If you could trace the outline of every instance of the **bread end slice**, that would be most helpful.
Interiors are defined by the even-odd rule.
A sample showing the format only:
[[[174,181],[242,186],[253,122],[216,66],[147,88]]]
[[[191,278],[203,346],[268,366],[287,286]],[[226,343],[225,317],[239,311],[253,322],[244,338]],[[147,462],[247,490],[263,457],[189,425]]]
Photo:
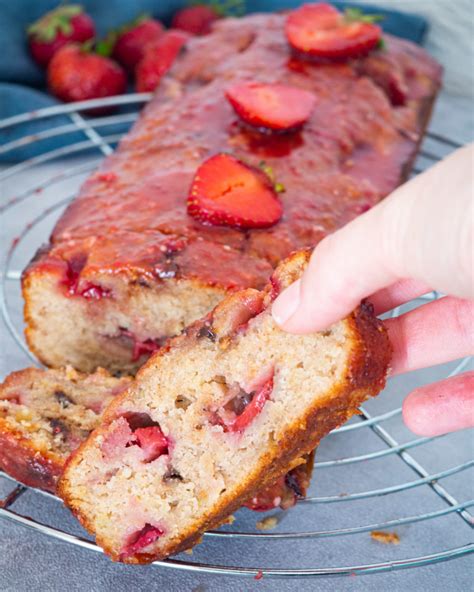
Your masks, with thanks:
[[[346,421],[368,397],[376,395],[384,386],[391,353],[387,333],[368,303],[364,303],[348,317],[325,331],[310,335],[292,335],[280,330],[271,317],[271,303],[279,292],[301,276],[310,255],[301,251],[279,265],[265,291],[245,290],[227,297],[210,315],[194,324],[165,348],[153,356],[139,372],[133,385],[106,409],[102,424],[70,459],[59,488],[61,496],[112,559],[129,563],[147,563],[182,551],[197,543],[204,532],[219,525],[246,500],[293,468],[332,430]]]

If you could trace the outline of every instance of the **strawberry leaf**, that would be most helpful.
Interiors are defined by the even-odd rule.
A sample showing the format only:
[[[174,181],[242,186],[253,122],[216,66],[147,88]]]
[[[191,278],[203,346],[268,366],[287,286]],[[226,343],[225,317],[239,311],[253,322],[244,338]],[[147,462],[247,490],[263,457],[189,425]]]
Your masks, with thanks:
[[[61,6],[54,10],[47,13],[37,21],[27,28],[27,34],[43,42],[49,42],[54,40],[59,31],[68,36],[72,31],[71,19],[83,12],[83,8],[79,5],[69,5],[67,6]]]
[[[356,22],[361,22],[371,24],[382,21],[385,17],[383,15],[375,14],[366,14],[361,10],[357,8],[347,8],[344,12],[344,17],[345,21],[349,23]]]
[[[100,40],[96,43],[95,50],[96,53],[104,57],[109,57],[111,56],[119,35],[119,33],[115,31],[110,31],[106,36],[106,37]]]

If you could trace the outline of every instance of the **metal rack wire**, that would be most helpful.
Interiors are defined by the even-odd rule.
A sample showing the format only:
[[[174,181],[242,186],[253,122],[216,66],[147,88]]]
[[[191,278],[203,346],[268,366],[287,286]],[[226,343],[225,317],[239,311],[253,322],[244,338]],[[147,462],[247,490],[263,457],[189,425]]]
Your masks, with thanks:
[[[0,148],[0,159],[27,149],[26,157],[0,169],[0,182],[10,186],[0,204],[0,214],[14,223],[4,224],[5,230],[12,226],[12,236],[7,236],[0,269],[0,309],[5,327],[27,363],[37,363],[23,340],[20,309],[19,286],[22,266],[34,252],[35,233],[47,219],[54,222],[62,208],[74,197],[74,193],[62,187],[63,182],[73,183],[76,190],[82,176],[94,169],[103,157],[111,153],[115,144],[138,115],[139,108],[150,98],[147,93],[52,107],[0,121],[0,134],[11,135]],[[422,512],[368,524],[321,530],[291,530],[283,532],[256,532],[241,530],[238,519],[230,528],[206,533],[205,539],[252,541],[265,546],[277,541],[284,541],[330,539],[436,520],[444,516],[453,515],[472,528],[474,519],[469,510],[474,504],[474,500],[458,501],[441,481],[474,469],[474,460],[469,460],[439,471],[428,471],[416,458],[412,451],[440,438],[416,438],[406,442],[399,442],[386,425],[401,421],[401,407],[374,414],[364,406],[354,421],[334,431],[335,435],[346,438],[361,430],[370,430],[382,447],[372,452],[315,462],[317,481],[324,481],[328,468],[344,470],[348,465],[364,463],[387,458],[397,458],[409,471],[412,478],[396,484],[335,495],[311,496],[299,503],[298,507],[313,508],[313,514],[320,505],[328,506],[325,511],[363,501],[374,505],[385,496],[400,495],[404,492],[429,488],[442,503],[441,508],[427,508]],[[373,563],[338,566],[320,565],[306,569],[276,568],[258,564],[244,567],[228,564],[216,565],[205,560],[193,561],[186,556],[155,562],[158,566],[190,571],[225,575],[290,577],[295,576],[317,577],[377,573],[426,565],[463,556],[474,551],[474,543],[468,541],[460,545],[404,558]],[[12,482],[12,487],[0,501],[0,517],[20,524],[50,537],[97,552],[102,550],[88,539],[48,523],[47,516],[38,520],[16,510],[18,502],[27,491],[60,504],[60,500],[50,494],[28,488],[15,482],[5,473],[0,472],[0,485]],[[419,173],[460,144],[434,133],[428,133],[413,173]],[[58,159],[84,155],[80,162],[61,160],[63,169],[38,181],[34,179],[22,193],[15,193],[16,180],[33,175],[38,166],[57,163]],[[126,107],[126,111],[87,119],[80,113],[84,109],[105,106]],[[456,375],[468,365],[470,359],[463,359],[453,368],[449,375]],[[61,141],[61,146],[42,150],[42,146],[50,140]],[[418,303],[439,297],[434,293],[420,298]],[[32,124],[41,126],[33,134],[29,128]],[[103,131],[110,126],[122,126],[119,130]],[[286,519],[291,523],[294,509]],[[23,218],[28,209],[28,222]],[[399,313],[398,309],[392,312],[393,317]]]

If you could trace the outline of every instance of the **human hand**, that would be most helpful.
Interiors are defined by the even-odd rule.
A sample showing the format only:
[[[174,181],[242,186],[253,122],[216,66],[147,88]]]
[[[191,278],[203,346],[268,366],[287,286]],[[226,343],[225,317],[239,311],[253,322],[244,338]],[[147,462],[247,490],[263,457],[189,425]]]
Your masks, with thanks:
[[[473,205],[474,144],[459,150],[443,161],[399,188],[380,204],[319,243],[313,253],[304,275],[280,295],[273,304],[272,314],[276,322],[285,330],[295,333],[308,333],[324,329],[345,316],[364,298],[369,296],[378,315],[434,289],[449,295],[385,322],[393,346],[392,375],[450,361],[473,353],[474,349]],[[408,427],[417,434],[429,436],[445,433],[474,425],[474,371],[414,390],[403,402],[403,417]]]

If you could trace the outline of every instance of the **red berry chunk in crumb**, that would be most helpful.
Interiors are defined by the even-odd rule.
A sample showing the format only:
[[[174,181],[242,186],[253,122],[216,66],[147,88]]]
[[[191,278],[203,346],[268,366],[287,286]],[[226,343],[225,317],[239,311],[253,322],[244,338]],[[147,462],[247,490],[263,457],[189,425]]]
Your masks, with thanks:
[[[134,433],[138,444],[145,454],[145,462],[151,462],[163,455],[168,454],[168,440],[164,435],[159,426],[150,426],[152,427],[138,428]]]
[[[112,57],[125,67],[129,72],[133,72],[134,68],[144,56],[146,48],[150,43],[154,42],[162,36],[164,32],[164,27],[159,21],[149,18],[141,18],[122,29],[118,36],[113,49]]]
[[[171,67],[176,58],[189,38],[188,34],[182,31],[174,30],[170,30],[165,33],[156,41],[147,46],[144,56],[137,66],[135,72],[136,80],[135,87],[137,92],[151,92],[157,87],[162,77]]]
[[[164,534],[164,531],[160,528],[147,523],[141,530],[131,536],[129,541],[122,549],[121,555],[125,557],[136,554],[155,542],[158,538]]]
[[[273,390],[273,376],[254,394],[252,399],[246,406],[241,414],[237,416],[235,420],[231,423],[226,425],[226,431],[233,432],[243,432],[248,426],[261,412],[266,402],[270,397]]]
[[[141,460],[145,463],[152,462],[161,456],[169,454],[169,439],[165,437],[158,423],[151,418],[147,413],[129,412],[118,418],[113,423],[113,427],[104,440],[101,448],[106,460],[115,460],[120,457],[124,449],[136,446],[142,449],[143,454]]]
[[[213,7],[205,5],[194,6],[188,7],[178,11],[174,16],[172,22],[172,27],[183,30],[194,35],[204,35],[210,32],[212,23],[220,17],[220,16]]]
[[[230,387],[229,392],[231,398],[220,411],[212,414],[211,422],[216,425],[221,425],[225,432],[235,433],[244,431],[250,424],[261,412],[266,402],[270,397],[273,390],[273,370],[271,377],[253,391],[249,393],[245,391],[236,383]]]
[[[205,161],[198,169],[192,183],[187,203],[188,213],[200,222],[215,225],[223,225],[241,228],[264,228],[272,226],[279,221],[283,213],[282,206],[267,176],[263,173],[226,154],[218,154]]]
[[[264,128],[275,131],[283,131],[292,130],[300,127],[308,120],[315,106],[315,97],[311,92],[295,87],[279,84],[265,84],[254,82],[242,82],[229,87],[226,91],[226,96],[237,114],[244,121],[252,126]]]
[[[306,4],[288,14],[286,22],[286,35],[291,46],[299,52],[318,58],[333,60],[344,60],[365,55],[377,46],[381,39],[382,31],[380,27],[374,24],[373,17],[364,15],[358,11],[348,11],[342,13],[332,6],[325,3]]]
[[[150,338],[145,340],[139,340],[135,334],[127,329],[121,328],[120,331],[120,337],[128,337],[132,342],[132,354],[131,358],[132,362],[136,362],[143,356],[149,356],[161,348],[165,340],[160,338],[154,339]]]

